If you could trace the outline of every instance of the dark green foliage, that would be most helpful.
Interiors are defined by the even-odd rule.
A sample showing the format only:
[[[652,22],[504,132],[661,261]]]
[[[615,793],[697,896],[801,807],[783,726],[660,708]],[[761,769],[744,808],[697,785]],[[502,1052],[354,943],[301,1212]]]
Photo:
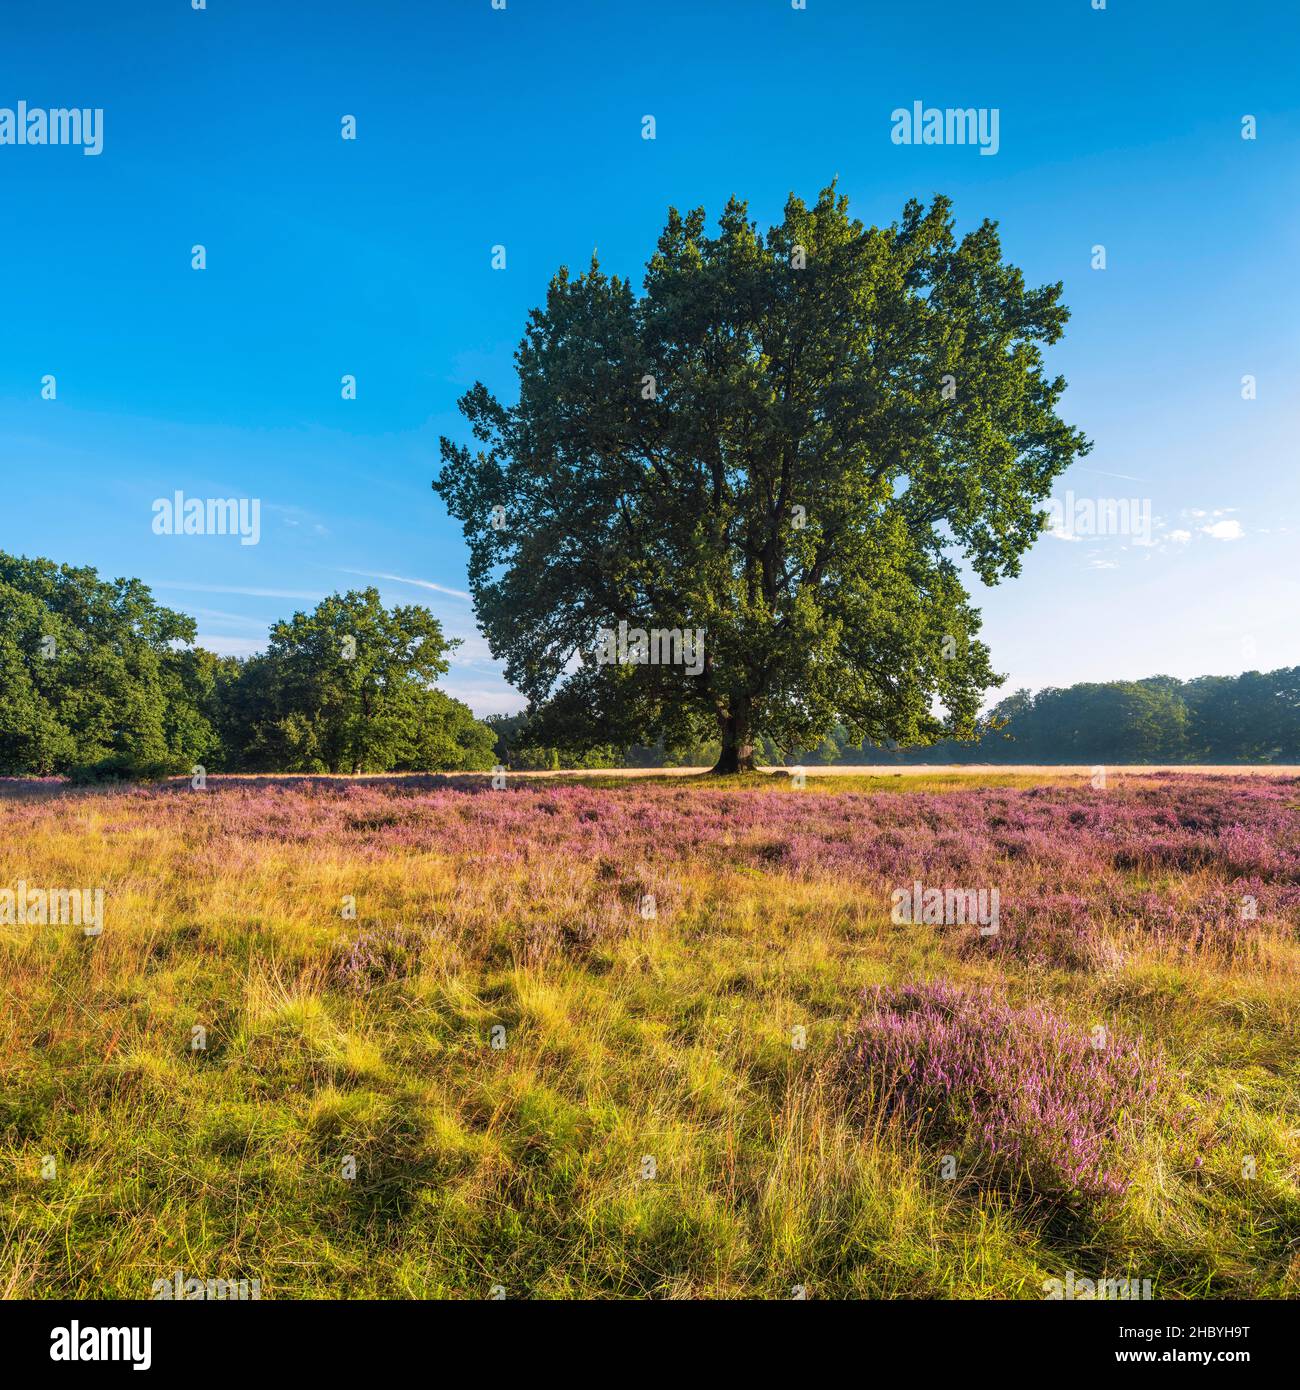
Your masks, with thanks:
[[[193,619],[156,605],[147,587],[137,580],[101,581],[94,570],[0,553],[0,774],[53,774],[115,758],[133,764],[184,767],[210,754],[216,747],[215,734],[201,707],[204,668],[198,654],[184,648],[195,636]]]
[[[909,204],[892,227],[864,227],[830,187],[811,208],[792,195],[782,223],[763,236],[734,198],[709,237],[703,210],[670,214],[640,295],[596,266],[574,280],[562,268],[518,349],[519,399],[506,408],[479,383],[460,402],[480,449],[443,441],[438,490],[471,546],[470,583],[490,647],[538,713],[537,737],[555,745],[722,742],[721,771],[747,766],[761,734],[784,746],[821,739],[838,720],[853,737],[918,742],[973,732],[984,692],[997,682],[957,565],[963,557],[986,584],[1014,574],[1041,528],[1040,508],[1053,480],[1088,444],[1054,413],[1065,382],[1043,375],[1040,346],[1059,339],[1067,317],[1058,285],[1031,290],[1003,259],[995,225],[986,222],[958,242],[946,200]],[[597,664],[600,630],[630,627],[705,631],[702,670],[681,664]]]
[[[488,716],[484,722],[495,734],[494,758],[496,764],[511,770],[532,770],[549,771],[573,768],[608,768],[626,765],[619,749],[607,744],[584,745],[580,743],[558,747],[540,741],[538,730],[539,720],[525,712],[515,714]]]
[[[185,770],[173,763],[141,761],[129,754],[115,754],[94,763],[73,767],[68,773],[68,779],[72,785],[98,785],[161,781]]]
[[[481,769],[492,767],[494,735],[465,706],[434,687],[452,647],[429,610],[414,606],[385,610],[375,589],[329,596],[314,611],[275,625],[267,652],[243,662],[194,648],[194,620],[158,606],[140,580],[101,581],[94,570],[0,554],[0,775],[72,773],[75,781],[150,780],[203,766],[210,771],[358,771]]]
[[[222,692],[219,722],[242,770],[326,772],[421,771],[492,767],[494,736],[464,705],[434,688],[433,682],[448,669],[446,657],[456,644],[445,639],[436,617],[420,606],[384,607],[375,588],[326,597],[311,614],[300,613],[272,628],[267,652],[244,663]]]

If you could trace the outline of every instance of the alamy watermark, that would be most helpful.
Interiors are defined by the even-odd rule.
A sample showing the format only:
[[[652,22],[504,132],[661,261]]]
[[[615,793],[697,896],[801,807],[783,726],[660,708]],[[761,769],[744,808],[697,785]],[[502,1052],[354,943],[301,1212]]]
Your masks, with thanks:
[[[91,1325],[84,1326],[77,1320],[72,1320],[69,1325],[55,1327],[51,1330],[49,1357],[53,1361],[106,1362],[131,1362],[133,1370],[148,1370],[151,1366],[151,1328],[134,1326],[102,1327]]]
[[[981,935],[996,935],[999,929],[1000,889],[926,888],[917,880],[911,887],[894,890],[891,895],[891,921],[896,924],[906,923],[940,925],[979,925]]]
[[[1152,1279],[1125,1278],[1117,1279],[1104,1278],[1099,1280],[1077,1276],[1073,1270],[1067,1270],[1065,1279],[1053,1278],[1044,1281],[1042,1285],[1044,1298],[1049,1301],[1091,1301],[1095,1300],[1118,1301],[1149,1300],[1153,1298]]]
[[[1071,489],[1062,498],[1052,498],[1047,501],[1043,527],[1059,539],[1105,536],[1126,536],[1150,545],[1152,529],[1152,508],[1150,498],[1078,498]]]
[[[178,489],[171,498],[156,498],[152,504],[153,517],[152,531],[159,535],[239,535],[241,545],[257,545],[260,540],[260,498],[188,498]]]
[[[98,935],[102,932],[104,890],[100,888],[29,888],[25,880],[19,880],[15,888],[0,888],[0,925],[72,925],[84,927],[86,936]]]
[[[260,1279],[203,1279],[185,1276],[183,1271],[177,1269],[171,1278],[159,1278],[152,1283],[152,1298],[156,1301],[185,1300],[189,1301],[210,1300],[218,1301],[233,1300],[261,1300]]]
[[[978,145],[982,156],[996,155],[1000,147],[1000,108],[926,108],[920,100],[913,102],[912,108],[897,108],[891,114],[891,141],[897,145]]]
[[[704,668],[704,629],[629,629],[626,620],[619,622],[617,631],[607,627],[600,628],[597,635],[598,645],[596,656],[596,665],[619,664],[683,665],[688,675],[699,676]]]
[[[0,145],[80,145],[85,156],[97,156],[102,152],[104,132],[103,108],[29,108],[25,101],[18,101],[16,108],[0,107]]]

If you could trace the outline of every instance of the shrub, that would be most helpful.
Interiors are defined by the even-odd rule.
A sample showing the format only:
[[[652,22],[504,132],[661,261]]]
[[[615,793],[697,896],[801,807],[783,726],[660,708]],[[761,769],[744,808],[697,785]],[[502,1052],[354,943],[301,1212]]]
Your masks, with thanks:
[[[399,923],[378,925],[363,931],[350,941],[339,943],[332,953],[330,973],[335,984],[356,992],[364,992],[374,986],[406,978],[415,972],[422,957],[423,941],[420,933]]]
[[[153,782],[162,781],[178,773],[180,769],[164,761],[140,759],[131,754],[120,753],[72,768],[68,775],[71,785],[99,785],[109,783]]]
[[[868,1011],[848,1041],[840,1059],[840,1072],[855,1105],[882,1118],[895,1118],[929,1142],[953,1145],[996,1177],[1026,1180],[1034,1191],[1096,1198],[1121,1194],[1129,1185],[1124,1171],[1129,1130],[1155,1108],[1167,1111],[1171,1076],[1160,1059],[1143,1051],[1137,1043],[1110,1035],[1101,1049],[1077,1025],[1039,1008],[1014,1008],[986,988],[964,990],[944,983],[916,983],[867,991]]]

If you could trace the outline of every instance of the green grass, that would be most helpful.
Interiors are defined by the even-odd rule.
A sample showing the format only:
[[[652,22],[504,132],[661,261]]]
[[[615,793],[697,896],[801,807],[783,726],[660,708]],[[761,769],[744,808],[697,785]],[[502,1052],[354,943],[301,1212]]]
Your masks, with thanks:
[[[958,958],[937,929],[894,929],[881,902],[835,884],[684,865],[656,918],[581,952],[547,940],[528,947],[522,926],[568,898],[576,866],[550,858],[516,866],[401,853],[359,859],[342,848],[305,855],[263,839],[222,843],[227,871],[195,864],[126,799],[87,795],[44,820],[18,819],[22,800],[6,802],[0,881],[116,883],[114,926],[93,942],[65,928],[0,928],[0,1290],[10,1297],[148,1297],[155,1278],[258,1278],[263,1297],[485,1298],[497,1284],[512,1298],[790,1297],[796,1285],[821,1298],[1041,1298],[1043,1280],[1065,1274],[1152,1278],[1161,1297],[1299,1295],[1300,999],[1290,965],[1224,975],[1200,963],[1133,959],[1109,975],[998,970]],[[1072,1209],[984,1184],[976,1171],[944,1180],[937,1155],[891,1127],[862,1129],[835,1095],[828,1064],[862,987],[936,973],[957,981],[1001,981],[1013,998],[1045,1000],[1086,1025],[1099,1015],[1161,1042],[1218,1141],[1201,1169],[1161,1142],[1143,1150],[1129,1194],[1109,1208]],[[330,968],[341,942],[367,921],[428,923],[418,961],[366,989],[349,988]],[[809,780],[809,792],[944,790],[953,779],[938,777]],[[339,921],[336,903],[349,891],[365,904],[359,923]],[[207,1027],[207,1050],[191,1050],[193,1025]],[[1256,1156],[1258,1176],[1242,1178],[1242,1155]]]

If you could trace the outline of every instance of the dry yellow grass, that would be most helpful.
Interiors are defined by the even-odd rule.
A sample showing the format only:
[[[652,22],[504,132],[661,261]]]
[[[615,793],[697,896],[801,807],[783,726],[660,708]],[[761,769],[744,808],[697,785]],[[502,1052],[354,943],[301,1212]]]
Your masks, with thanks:
[[[0,1137],[0,1289],[9,1296],[148,1296],[153,1281],[180,1269],[202,1278],[258,1278],[263,1296],[485,1297],[496,1284],[515,1297],[788,1297],[799,1286],[815,1297],[1041,1297],[1043,1281],[1065,1271],[1154,1278],[1164,1295],[1300,1293],[1291,1241],[1300,1224],[1295,1046],[1300,1023],[1294,944],[1278,939],[1251,965],[1133,950],[1106,972],[1046,970],[963,955],[942,927],[898,931],[879,895],[835,874],[804,876],[693,852],[669,863],[628,842],[625,863],[565,850],[542,801],[491,853],[469,848],[458,831],[482,812],[484,791],[423,810],[394,788],[355,786],[340,804],[298,784],[238,787],[233,780],[206,793],[16,791],[0,797],[0,884],[105,884],[111,905],[101,938],[49,926],[0,927]],[[1172,1057],[1216,1142],[1200,1170],[1160,1135],[1136,1158],[1130,1192],[1111,1207],[1064,1208],[1014,1195],[973,1166],[947,1181],[932,1147],[892,1122],[866,1128],[848,1113],[827,1066],[866,986],[921,977],[996,986],[1089,1024],[1100,1016],[1154,1039]],[[308,833],[343,805],[347,833]],[[941,795],[954,774],[927,768],[927,789]],[[1257,1157],[1258,1177],[1242,1178],[1242,1154]],[[652,919],[635,910],[647,891],[657,898]],[[1018,767],[999,774],[1018,786],[1034,776]]]

